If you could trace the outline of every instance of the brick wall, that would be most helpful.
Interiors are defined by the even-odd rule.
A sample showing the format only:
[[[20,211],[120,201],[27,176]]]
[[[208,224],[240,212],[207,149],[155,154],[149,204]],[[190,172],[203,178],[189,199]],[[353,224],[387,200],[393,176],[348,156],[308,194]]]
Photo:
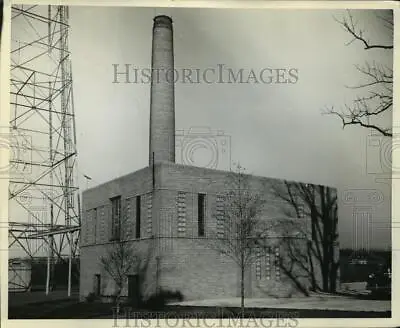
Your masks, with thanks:
[[[98,274],[101,278],[101,296],[113,296],[116,286],[114,281],[107,273],[102,266],[100,261],[102,257],[108,258],[107,253],[115,246],[110,242],[102,244],[84,246],[81,251],[80,284],[80,299],[83,300],[90,293],[95,291],[95,275]],[[134,248],[135,254],[139,259],[139,265],[133,267],[129,274],[136,275],[143,275],[142,291],[144,296],[153,294],[156,290],[156,258],[157,254],[155,250],[155,244],[153,239],[146,239],[144,238],[139,241],[134,240],[127,242],[127,245]],[[123,296],[127,296],[127,283],[121,292]]]
[[[239,267],[230,259],[216,251],[211,238],[217,236],[221,218],[220,195],[226,191],[229,172],[206,169],[168,163],[160,163],[155,166],[155,187],[152,191],[152,169],[146,168],[84,192],[83,197],[83,207],[85,215],[82,225],[81,259],[81,296],[87,295],[93,288],[93,277],[99,270],[99,259],[109,238],[107,233],[111,228],[110,197],[121,195],[123,204],[126,208],[127,223],[122,236],[126,239],[131,239],[138,249],[149,247],[149,237],[154,236],[152,247],[154,251],[151,262],[153,268],[146,277],[146,286],[154,286],[147,289],[148,293],[153,292],[156,284],[167,289],[180,291],[186,299],[218,298],[238,296],[240,289],[240,276]],[[300,293],[291,279],[284,274],[275,263],[278,256],[285,258],[285,251],[280,248],[280,252],[276,255],[276,247],[278,247],[287,222],[291,222],[295,236],[297,228],[309,231],[309,218],[290,219],[291,208],[274,198],[270,186],[278,180],[261,177],[249,176],[250,187],[263,192],[265,199],[263,217],[268,228],[267,248],[258,250],[259,255],[246,272],[246,297],[279,296],[283,297]],[[198,193],[206,193],[205,229],[205,237],[198,237]],[[141,239],[135,241],[136,207],[136,195],[141,195]],[[90,211],[97,207],[96,242],[92,238],[94,221]],[[112,293],[112,284],[103,273],[104,293]],[[298,247],[306,247],[307,239],[298,238]],[[305,282],[301,268],[295,268],[300,280]],[[158,262],[158,271],[154,268]],[[156,271],[159,278],[156,283]]]
[[[94,188],[89,189],[83,192],[82,201],[82,208],[83,218],[81,228],[81,247],[88,245],[105,243],[109,241],[111,230],[111,198],[121,195],[123,222],[128,228],[123,232],[130,235],[135,233],[136,196],[141,196],[141,211],[142,215],[141,232],[142,237],[149,236],[149,232],[148,227],[151,223],[146,216],[148,212],[148,199],[151,198],[152,184],[152,172],[148,167],[138,171],[111,181]],[[96,220],[95,221],[93,215],[96,208],[97,212]],[[96,240],[93,239],[96,234]]]

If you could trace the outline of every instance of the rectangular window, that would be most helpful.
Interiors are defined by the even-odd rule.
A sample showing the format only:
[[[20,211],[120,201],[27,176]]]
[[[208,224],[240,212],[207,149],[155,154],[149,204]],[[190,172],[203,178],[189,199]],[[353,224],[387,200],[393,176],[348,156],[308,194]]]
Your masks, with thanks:
[[[120,239],[121,221],[121,196],[119,196],[111,199],[112,207],[112,233],[111,240],[118,240]]]
[[[136,237],[137,239],[141,237],[141,196],[137,196],[136,199]]]
[[[125,227],[123,232],[127,239],[131,238],[132,237],[132,233],[133,227],[130,227],[134,225],[130,223],[131,217],[131,198],[126,198],[124,204],[125,204],[124,208],[126,209],[126,219],[123,221],[129,224],[126,224],[126,230],[125,232]]]
[[[206,207],[206,201],[205,196],[207,195],[199,193],[201,194],[198,194],[198,235],[199,237],[203,237],[205,234],[204,223],[205,219]]]
[[[217,229],[217,234],[218,238],[224,238],[225,230],[225,211],[224,196],[222,195],[217,195],[216,202],[216,211]]]
[[[98,236],[99,242],[105,242],[107,238],[106,236],[107,236],[105,212],[105,206],[101,206],[99,209],[99,232]]]
[[[269,246],[266,250],[266,254],[265,263],[266,264],[265,271],[267,272],[265,272],[267,280],[270,280],[271,278],[271,251]]]
[[[256,249],[256,276],[259,281],[261,278],[261,250],[258,246]]]
[[[90,243],[90,210],[88,210],[86,211],[85,220],[84,229],[83,244],[85,245]]]
[[[98,227],[97,218],[97,209],[96,207],[93,211],[93,217],[94,233],[94,242],[96,245],[97,241],[97,231]]]
[[[281,276],[281,270],[280,272],[281,264],[280,253],[280,249],[279,247],[275,247],[275,263],[274,261],[275,269],[275,277],[276,281],[279,281]]]
[[[300,203],[297,204],[299,204],[298,206],[299,218],[303,218],[305,217],[304,204]]]
[[[186,227],[186,193],[184,192],[179,191],[177,197],[177,210],[178,222],[177,220],[178,235],[183,236],[185,235]]]
[[[153,232],[152,214],[152,193],[148,193],[147,196],[147,234],[148,236],[152,236],[153,234],[152,230]]]

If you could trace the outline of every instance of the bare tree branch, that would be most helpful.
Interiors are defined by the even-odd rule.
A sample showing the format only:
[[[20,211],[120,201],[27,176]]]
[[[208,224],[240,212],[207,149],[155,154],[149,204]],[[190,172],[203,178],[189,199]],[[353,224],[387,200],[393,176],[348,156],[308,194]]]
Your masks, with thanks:
[[[294,270],[300,270],[307,277],[314,289],[333,292],[335,291],[338,265],[338,260],[335,256],[334,249],[338,238],[337,227],[337,194],[329,187],[285,181],[284,183],[278,182],[273,185],[275,196],[284,201],[289,205],[295,208],[303,207],[307,209],[306,213],[309,213],[309,218],[302,218],[302,220],[310,220],[311,228],[311,235],[305,226],[297,225],[296,228],[302,237],[307,236],[308,241],[306,247],[299,245],[297,239],[283,237],[281,244],[286,251],[287,255],[286,260],[281,263],[281,267],[293,281],[295,280],[296,285],[300,284],[299,276],[293,274]],[[286,231],[285,236],[294,229],[293,224],[288,221],[284,227]],[[318,268],[322,277],[322,285],[318,280],[314,269]],[[314,261],[317,261],[317,267],[314,267]],[[285,211],[285,205],[283,205],[281,210]],[[294,203],[292,199],[296,200]]]
[[[371,114],[366,113],[361,115],[359,114],[357,115],[353,114],[353,110],[350,110],[350,114],[344,112],[340,112],[336,111],[333,108],[329,110],[324,113],[329,114],[330,114],[338,116],[341,120],[343,129],[347,126],[352,125],[358,125],[365,128],[369,128],[382,134],[383,136],[392,137],[392,129],[390,128],[385,128],[377,126],[378,125],[370,124],[366,123],[359,118],[362,117],[367,116],[371,116]]]
[[[364,49],[368,50],[371,49],[382,49],[389,50],[393,49],[393,45],[373,44],[370,42],[364,34],[365,31],[357,27],[357,22],[355,22],[354,18],[350,10],[347,10],[347,16],[344,16],[342,20],[340,20],[335,17],[334,18],[349,34],[353,36],[353,40],[348,43],[349,44],[356,40],[360,41],[364,45]],[[388,26],[393,28],[393,19],[378,17],[388,24]]]
[[[341,120],[343,129],[347,126],[359,126],[364,128],[368,128],[385,136],[392,137],[392,126],[386,127],[379,123],[380,118],[387,113],[391,113],[393,106],[393,69],[374,62],[367,62],[363,65],[355,65],[356,70],[358,71],[363,79],[358,85],[346,87],[363,93],[365,94],[359,96],[357,95],[351,104],[345,104],[342,109],[326,108],[321,112],[336,116]],[[374,49],[384,51],[393,51],[393,44],[381,44],[371,42],[365,32],[366,32],[355,19],[351,11],[347,9],[347,13],[340,19],[334,17],[335,21],[343,27],[345,31],[351,35],[353,39],[347,45],[351,44],[356,41],[363,45],[365,50],[369,50]],[[388,31],[393,36],[393,15],[392,11],[387,11],[387,17],[380,15],[376,15],[377,19]]]

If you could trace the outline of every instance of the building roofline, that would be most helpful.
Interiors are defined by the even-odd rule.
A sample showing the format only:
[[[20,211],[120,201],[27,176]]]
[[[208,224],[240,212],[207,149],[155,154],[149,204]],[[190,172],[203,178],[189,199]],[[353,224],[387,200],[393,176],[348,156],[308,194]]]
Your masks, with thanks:
[[[182,164],[164,161],[154,163],[154,168],[170,166],[175,166],[185,168],[189,168],[193,170],[197,170],[212,174],[235,174],[235,171],[229,170],[222,170]],[[305,184],[320,185],[326,187],[331,188],[336,190],[338,188],[332,186],[319,184],[311,182],[299,181],[276,177],[256,175],[249,173],[244,173],[244,175],[250,177],[258,179],[266,179],[280,181],[287,181],[293,183],[300,183]],[[146,170],[151,170],[151,166],[147,166],[140,169],[130,173],[122,175],[82,191],[82,195],[93,190],[106,185],[110,183],[133,175]]]
[[[210,173],[229,174],[235,174],[235,171],[231,170],[222,170],[200,167],[191,165],[187,165],[178,163],[166,162],[160,162],[155,165],[175,166],[186,167],[190,167],[190,168],[195,170],[197,169],[202,171],[206,171]],[[319,186],[318,185],[334,189],[338,188],[333,186],[328,185],[324,185],[311,182],[300,181],[285,179],[285,178],[266,176],[257,175],[249,173],[244,173],[245,176],[261,179],[266,179],[280,181],[286,181],[294,183],[310,184]]]

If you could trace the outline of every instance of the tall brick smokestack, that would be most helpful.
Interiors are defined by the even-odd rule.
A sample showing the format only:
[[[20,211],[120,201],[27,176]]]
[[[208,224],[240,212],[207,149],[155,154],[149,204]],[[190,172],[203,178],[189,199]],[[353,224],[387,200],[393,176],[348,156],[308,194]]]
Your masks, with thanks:
[[[152,76],[150,106],[150,127],[149,150],[149,165],[153,165],[153,155],[155,163],[164,161],[171,162],[175,162],[175,120],[174,97],[174,64],[172,19],[167,16],[162,15],[154,17],[152,48]]]

